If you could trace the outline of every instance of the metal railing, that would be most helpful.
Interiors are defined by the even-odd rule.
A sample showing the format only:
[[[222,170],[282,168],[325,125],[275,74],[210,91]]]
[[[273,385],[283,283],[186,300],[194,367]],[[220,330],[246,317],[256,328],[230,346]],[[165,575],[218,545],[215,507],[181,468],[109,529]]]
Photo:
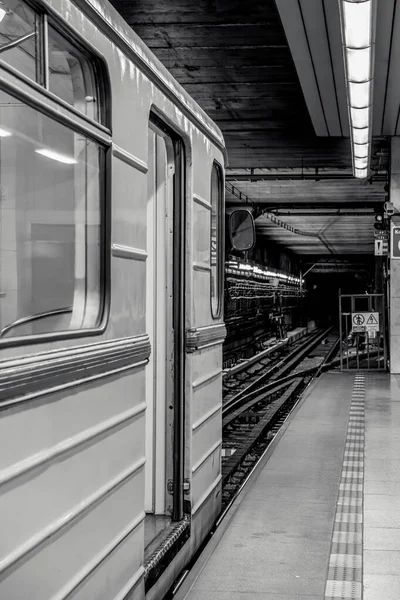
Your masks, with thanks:
[[[64,314],[72,313],[73,308],[71,306],[57,309],[23,317],[14,321],[3,328],[0,333],[0,338],[5,336],[9,331],[15,328],[28,323],[51,317]]]
[[[387,370],[387,358],[385,298],[383,294],[339,294],[340,355],[340,366],[342,371],[363,369],[370,370]]]

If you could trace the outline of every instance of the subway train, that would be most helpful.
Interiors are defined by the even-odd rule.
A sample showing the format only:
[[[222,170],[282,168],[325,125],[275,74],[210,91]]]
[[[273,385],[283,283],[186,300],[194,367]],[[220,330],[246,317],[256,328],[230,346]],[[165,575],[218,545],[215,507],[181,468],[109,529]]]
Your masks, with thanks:
[[[0,443],[0,598],[7,600],[96,600],[162,598],[212,527],[221,506],[221,413],[222,345],[226,331],[223,319],[224,186],[225,146],[220,130],[177,83],[106,0],[0,0],[0,150],[1,283],[0,296],[1,392]],[[229,217],[230,236],[237,249],[251,248],[254,229],[249,212],[238,211]]]

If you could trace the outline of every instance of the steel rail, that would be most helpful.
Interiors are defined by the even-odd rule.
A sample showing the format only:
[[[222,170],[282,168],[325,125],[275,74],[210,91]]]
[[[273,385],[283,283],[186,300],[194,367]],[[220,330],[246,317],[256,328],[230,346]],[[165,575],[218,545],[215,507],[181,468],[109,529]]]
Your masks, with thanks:
[[[287,361],[284,361],[283,367],[278,372],[273,375],[272,379],[276,381],[276,378],[281,377],[288,371],[293,367],[303,358],[307,356],[321,341],[325,337],[329,334],[333,327],[331,326],[318,335],[310,342],[308,346],[299,351],[298,355]]]
[[[229,369],[225,369],[223,373],[223,378],[225,379],[231,376],[236,375],[241,372],[245,370],[254,364],[266,357],[273,352],[278,351],[282,349],[291,344],[289,342],[294,343],[295,341],[299,341],[302,336],[292,342],[291,342],[291,338],[284,339],[273,345],[269,347],[262,350],[250,358],[246,359],[242,362],[235,365]]]
[[[319,377],[323,371],[325,366],[331,362],[332,362],[332,358],[336,355],[340,347],[340,336],[338,335],[337,339],[328,352],[318,369],[315,375],[315,377]]]
[[[296,393],[303,382],[302,378],[297,378],[285,392],[277,399],[271,402],[265,409],[264,414],[254,426],[246,439],[245,443],[240,446],[229,458],[222,466],[222,486],[236,469],[260,438],[260,436],[264,434],[266,429],[271,427],[277,417],[279,412],[282,408],[292,397]]]
[[[289,381],[283,381],[275,382],[266,386],[260,390],[248,396],[252,396],[245,403],[241,402],[236,410],[227,411],[227,412],[222,411],[222,428],[226,427],[242,413],[250,408],[254,405],[263,400],[269,395],[271,395],[284,388],[289,386],[291,382],[296,376],[292,376]]]
[[[303,342],[300,346],[295,348],[287,355],[282,358],[269,369],[264,375],[241,390],[230,400],[233,402],[241,395],[246,394],[250,391],[250,385],[257,385],[266,378],[272,375],[274,370],[285,364],[287,360],[293,357],[302,349],[306,347],[310,342],[315,340],[316,336],[320,333],[319,329],[309,335],[311,336]],[[282,351],[288,344],[280,342],[271,349],[268,349],[260,353],[258,359],[253,362],[245,363],[243,369],[240,369],[238,372],[244,371],[259,360],[261,361],[266,356],[274,351]],[[231,375],[237,375],[237,371],[228,375],[228,377]]]
[[[236,459],[231,461],[232,468],[223,476],[223,481],[227,478],[243,459],[246,455],[270,426],[279,414],[282,409],[291,399],[303,382],[305,376],[310,375],[320,367],[313,367],[270,383],[254,392],[248,395],[253,397],[243,405],[243,397],[241,409],[224,418],[227,412],[226,408],[223,409],[223,428],[238,417],[242,413],[253,405],[263,400],[268,395],[276,392],[285,387],[290,386],[282,396],[276,400],[276,405],[267,417],[262,417],[252,430],[249,437],[251,437],[246,444],[247,449],[236,451]],[[227,516],[233,505],[267,455],[270,450],[270,442],[262,452],[249,472],[245,474],[244,478],[222,511],[210,532],[203,541],[187,566],[181,571],[172,588],[172,592],[166,597],[173,598],[177,593],[193,567],[216,531]],[[279,429],[285,424],[302,397],[304,392],[309,386],[311,382],[310,380],[300,395],[288,411]],[[331,368],[337,361],[339,365],[339,360],[328,363],[323,362],[325,368]],[[333,348],[331,348],[326,356],[333,356]],[[291,386],[289,381],[296,379]]]
[[[328,334],[332,327],[322,332],[322,333],[318,331],[311,339],[306,340],[304,344],[301,347],[294,350],[287,356],[282,359],[257,379],[241,390],[226,403],[223,408],[224,411],[228,411],[235,406],[245,396],[247,397],[252,392],[259,389],[260,384],[274,376],[285,373],[288,369],[292,368],[294,364],[298,362],[318,344],[322,338]]]

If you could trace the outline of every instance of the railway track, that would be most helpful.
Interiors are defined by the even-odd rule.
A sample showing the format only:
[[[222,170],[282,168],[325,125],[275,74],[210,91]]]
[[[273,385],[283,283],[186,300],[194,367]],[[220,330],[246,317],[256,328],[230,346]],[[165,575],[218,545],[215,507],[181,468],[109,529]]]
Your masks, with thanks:
[[[252,365],[257,367],[249,372],[248,363],[237,368],[237,373],[244,372],[240,388],[224,403],[222,415],[223,442],[222,455],[222,511],[210,534],[203,542],[189,564],[180,575],[167,598],[172,600],[214,532],[219,526],[273,439],[300,399],[304,391],[314,377],[340,361],[334,359],[339,347],[339,335],[330,330],[316,332],[304,342],[292,347],[285,357],[275,355],[275,364],[263,364],[263,359],[251,358]]]
[[[222,499],[223,509],[230,505],[240,489],[243,482],[248,476],[300,398],[302,393],[313,377],[321,373],[325,365],[329,365],[338,349],[338,334],[329,330],[320,331],[273,366],[265,369],[263,374],[257,369],[257,379],[247,378],[239,391],[223,405],[223,424],[222,477],[223,495]]]
[[[243,361],[247,361],[253,358],[258,353],[269,348],[274,344],[271,338],[272,334],[270,331],[255,331],[257,332],[252,332],[244,336],[241,341],[240,345],[229,349],[224,348],[224,352],[223,369],[232,369],[237,366],[239,366]],[[225,342],[226,345],[229,345],[229,342]],[[230,326],[226,323],[227,328]]]
[[[291,347],[283,346],[279,347],[274,351],[265,356],[262,352],[260,356],[234,368],[224,375],[223,380],[223,403],[224,409],[245,395],[260,387],[269,380],[275,380],[280,378],[296,366],[308,355],[329,335],[330,328],[322,331],[318,330],[305,339],[294,343]]]

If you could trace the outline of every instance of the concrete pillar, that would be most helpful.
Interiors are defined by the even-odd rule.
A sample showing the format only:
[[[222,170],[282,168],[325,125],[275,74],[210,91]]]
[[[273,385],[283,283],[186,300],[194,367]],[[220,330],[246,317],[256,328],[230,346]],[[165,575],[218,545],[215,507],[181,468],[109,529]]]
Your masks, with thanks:
[[[389,328],[390,350],[390,371],[393,373],[400,373],[400,259],[392,259],[390,262],[390,290],[389,294],[390,314]],[[392,221],[397,222],[397,220],[400,227],[400,137],[393,137],[391,141],[391,166],[390,189],[390,200],[394,205],[396,211],[399,211],[398,215],[392,216]]]

